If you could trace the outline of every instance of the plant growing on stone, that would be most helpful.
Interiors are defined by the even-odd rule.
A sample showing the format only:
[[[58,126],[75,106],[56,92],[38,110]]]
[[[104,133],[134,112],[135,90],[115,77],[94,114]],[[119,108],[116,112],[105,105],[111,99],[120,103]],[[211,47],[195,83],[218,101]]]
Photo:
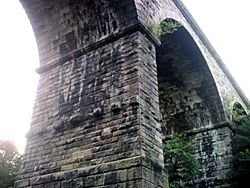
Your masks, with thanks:
[[[194,154],[192,154],[192,150],[194,142],[194,140],[189,140],[185,133],[180,133],[175,135],[169,140],[164,144],[164,157],[165,167],[168,172],[169,180],[169,184],[170,188],[177,188],[188,187],[190,186],[188,182],[193,178],[193,176],[197,175],[200,166]]]
[[[173,33],[177,31],[180,26],[181,28],[182,24],[174,20],[170,19],[169,19],[165,21],[163,21],[160,23],[161,33],[162,34]]]
[[[182,26],[182,24],[180,24],[180,23],[176,21],[171,19],[168,19],[163,21],[159,24],[146,23],[145,26],[146,28],[158,38],[160,38],[160,37],[162,34],[173,33],[178,30],[178,28]]]
[[[160,38],[162,31],[160,25],[157,24],[147,23],[146,22],[145,27],[158,38]]]

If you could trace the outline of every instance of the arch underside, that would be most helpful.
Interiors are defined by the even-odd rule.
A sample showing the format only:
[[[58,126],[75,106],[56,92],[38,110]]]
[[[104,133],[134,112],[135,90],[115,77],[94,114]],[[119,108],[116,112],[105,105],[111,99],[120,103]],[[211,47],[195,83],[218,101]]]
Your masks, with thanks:
[[[63,0],[65,1],[57,0],[52,1],[46,0],[38,0],[34,1],[30,0],[20,0],[30,20],[37,42],[41,68],[55,64],[62,60],[62,58],[66,59],[75,54],[80,53],[77,51],[86,51],[91,45],[108,38],[123,31],[137,23],[137,16],[133,0],[122,1],[116,0],[94,0],[96,1],[88,0]]]
[[[162,128],[164,137],[168,139],[177,132],[188,132],[195,141],[193,151],[201,165],[201,174],[193,178],[193,183],[198,187],[212,187],[216,185],[227,185],[230,181],[228,178],[230,176],[231,164],[230,158],[232,157],[231,138],[232,133],[227,124],[223,106],[216,82],[208,64],[196,43],[185,27],[181,26],[174,33],[166,33],[161,36],[161,45],[158,49],[157,54],[157,63],[158,79],[159,97],[160,111],[162,115]],[[166,22],[171,21],[177,22],[172,19],[167,19]],[[227,174],[227,178],[223,175]]]
[[[174,132],[183,131],[188,131],[211,126],[221,122],[223,118],[220,113],[222,106],[221,107],[220,97],[216,87],[214,79],[203,57],[195,43],[183,26],[173,33],[167,33],[161,36],[161,45],[158,51],[157,56],[158,76],[159,88],[160,108],[163,115],[163,131],[165,135],[173,134]]]

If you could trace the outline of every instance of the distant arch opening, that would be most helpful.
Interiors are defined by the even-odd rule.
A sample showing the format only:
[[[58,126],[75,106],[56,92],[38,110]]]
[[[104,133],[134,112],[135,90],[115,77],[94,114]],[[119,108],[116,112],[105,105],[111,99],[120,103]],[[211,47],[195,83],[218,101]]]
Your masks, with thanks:
[[[160,36],[161,45],[157,50],[157,63],[158,83],[159,95],[160,109],[162,116],[162,128],[164,137],[174,134],[176,132],[188,131],[210,126],[221,121],[221,117],[220,113],[221,109],[221,101],[213,77],[205,60],[194,40],[187,30],[178,22],[172,19],[165,19],[164,24],[167,28],[169,23],[171,27],[179,26],[169,31],[165,32]]]
[[[239,126],[243,123],[242,121],[247,115],[247,113],[243,107],[240,103],[236,102],[233,106],[232,115],[232,121],[235,126]]]

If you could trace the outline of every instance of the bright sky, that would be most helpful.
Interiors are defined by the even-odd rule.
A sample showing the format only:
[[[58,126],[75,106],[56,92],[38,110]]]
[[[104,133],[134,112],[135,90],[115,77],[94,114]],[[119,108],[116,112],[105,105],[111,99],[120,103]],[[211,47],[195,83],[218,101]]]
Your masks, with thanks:
[[[1,25],[0,34],[0,52],[1,56],[0,71],[0,84],[1,88],[0,97],[0,139],[4,139],[13,140],[16,144],[22,154],[23,153],[26,140],[25,135],[29,129],[32,111],[37,84],[38,77],[34,70],[38,67],[38,63],[37,50],[35,41],[30,24],[23,9],[17,0],[4,0],[0,2],[0,21]],[[250,86],[249,82],[250,68],[250,54],[249,50],[250,40],[250,28],[249,24],[250,12],[250,3],[246,0],[183,0],[183,1],[223,60],[238,83],[248,97],[250,99]]]
[[[26,140],[25,135],[29,129],[36,88],[38,77],[34,70],[38,67],[37,49],[33,33],[28,19],[18,0],[0,0],[0,22],[1,26],[0,33],[0,87],[1,85],[0,94],[0,139],[6,139],[14,141],[16,145],[21,153],[24,151]]]

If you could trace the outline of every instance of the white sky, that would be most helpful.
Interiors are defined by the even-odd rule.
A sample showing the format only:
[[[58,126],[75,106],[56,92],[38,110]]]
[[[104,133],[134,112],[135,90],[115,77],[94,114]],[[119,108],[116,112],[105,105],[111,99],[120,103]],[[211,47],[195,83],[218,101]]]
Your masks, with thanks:
[[[9,139],[15,142],[21,154],[24,150],[26,140],[25,135],[29,129],[38,76],[34,71],[38,66],[37,48],[30,24],[18,0],[2,0],[0,3],[0,22],[1,26],[0,33],[0,84],[1,88],[0,93],[0,139]],[[249,47],[250,43],[250,28],[249,24],[250,14],[250,2],[247,0],[183,0],[183,1],[223,60],[238,83],[250,99],[250,87],[249,83],[250,67]]]

